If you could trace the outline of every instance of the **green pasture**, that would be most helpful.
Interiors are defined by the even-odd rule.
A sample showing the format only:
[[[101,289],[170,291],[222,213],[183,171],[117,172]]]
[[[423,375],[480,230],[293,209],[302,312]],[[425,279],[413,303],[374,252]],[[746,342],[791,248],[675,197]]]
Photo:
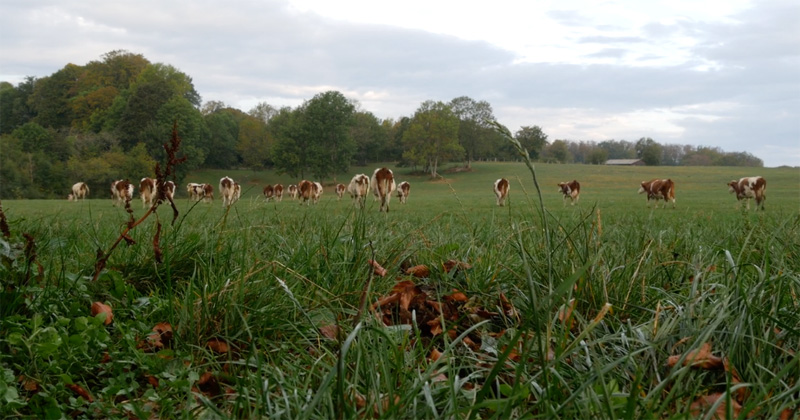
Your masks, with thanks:
[[[266,202],[260,192],[266,183],[287,185],[298,180],[265,171],[202,171],[184,181],[216,184],[228,175],[243,186],[242,200],[225,210],[218,195],[212,204],[189,202],[184,187],[176,190],[177,219],[166,205],[129,232],[129,239],[111,250],[130,217],[123,208],[111,206],[110,193],[94,191],[86,202],[59,200],[2,200],[11,236],[2,238],[0,262],[0,417],[278,418],[693,418],[717,411],[730,418],[797,416],[800,405],[800,262],[800,172],[796,169],[535,165],[545,211],[543,215],[531,172],[521,163],[476,163],[470,171],[445,171],[438,181],[392,166],[397,180],[412,183],[408,205],[392,199],[390,213],[381,213],[371,196],[362,212],[346,196],[338,202],[329,179],[319,205],[299,205],[297,201]],[[410,314],[411,325],[385,327],[368,307],[389,295],[400,280],[412,280],[434,300],[458,290],[469,298],[455,318],[444,320],[456,333],[424,336],[423,313]],[[727,181],[755,174],[768,179],[766,211],[744,210],[727,190]],[[640,181],[668,177],[676,182],[677,208],[647,208],[637,191]],[[172,324],[175,338],[162,348],[151,349],[141,343],[162,321]],[[708,345],[719,363],[706,369],[683,364],[688,353]],[[564,204],[555,184],[575,179],[582,183],[580,205]],[[505,207],[496,206],[491,184],[500,176],[511,180],[510,199]],[[88,310],[96,300],[114,308],[114,322],[107,327]],[[431,268],[428,278],[406,277],[405,268],[422,264]],[[441,263],[452,258],[472,267],[446,273]],[[206,343],[218,339],[230,344],[231,351],[215,352]],[[93,281],[98,256],[111,251],[109,261]],[[345,185],[355,173],[372,174],[372,166],[337,177]],[[387,269],[385,278],[372,274],[371,258]],[[138,199],[131,203],[134,220],[146,213]],[[74,392],[75,383],[92,393],[92,402]],[[575,312],[568,321],[559,316],[571,304]],[[501,293],[515,309],[504,312]],[[474,313],[505,313],[481,320]],[[708,404],[698,402],[711,395],[722,395]],[[153,243],[157,243],[163,261],[157,262]],[[682,357],[677,364],[667,364],[670,356]]]

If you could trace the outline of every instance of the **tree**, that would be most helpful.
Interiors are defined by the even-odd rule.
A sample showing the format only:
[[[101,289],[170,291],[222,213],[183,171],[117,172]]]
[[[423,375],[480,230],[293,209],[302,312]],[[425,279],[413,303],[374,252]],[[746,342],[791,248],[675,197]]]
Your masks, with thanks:
[[[608,159],[608,151],[602,148],[596,147],[589,153],[588,157],[587,162],[594,165],[601,165],[605,163]]]
[[[549,162],[551,160],[560,163],[568,163],[572,161],[572,156],[569,151],[567,141],[563,140],[556,140],[546,148],[545,152],[545,156]]]
[[[598,146],[608,152],[608,159],[631,159],[636,158],[636,151],[633,143],[624,140],[620,141],[612,140],[605,140],[607,141],[600,142]]]
[[[240,159],[236,152],[236,148],[239,136],[239,126],[235,118],[232,114],[232,110],[226,109],[223,109],[204,116],[204,121],[209,131],[208,141],[205,148],[208,154],[203,166],[224,169],[229,169],[237,165]]]
[[[278,173],[286,173],[295,178],[304,178],[308,170],[308,162],[309,156],[306,152],[309,145],[308,137],[303,131],[302,118],[303,108],[298,108],[293,110],[288,107],[284,107],[272,118],[267,126],[267,131],[275,140],[272,150],[272,154]]]
[[[241,158],[243,164],[247,167],[254,169],[262,169],[272,165],[272,157],[271,150],[274,142],[267,130],[267,125],[260,119],[244,113],[239,120],[238,138],[236,145],[236,150]]]
[[[660,165],[663,152],[661,145],[650,138],[641,138],[636,144],[635,148],[638,158],[643,160],[647,166],[656,166]]]
[[[310,144],[306,152],[312,158],[306,162],[310,170],[315,177],[322,179],[332,175],[336,180],[336,174],[348,171],[357,146],[351,135],[351,128],[354,122],[355,106],[339,92],[333,90],[317,95],[305,104],[303,108],[303,117],[304,133],[308,136]]]
[[[263,123],[267,124],[271,118],[278,114],[279,110],[265,102],[260,102],[254,107],[249,110],[248,113],[252,117],[260,119]]]
[[[403,142],[405,149],[402,157],[415,164],[425,165],[426,171],[430,173],[432,178],[439,178],[438,169],[439,163],[452,159],[460,159],[464,154],[464,148],[458,143],[458,131],[460,121],[449,105],[439,102],[425,101],[415,113],[408,128],[403,135]]]
[[[548,143],[547,139],[548,137],[539,126],[522,126],[515,134],[515,139],[519,141],[522,146],[527,149],[530,157],[533,161],[539,159],[542,150],[546,147]]]
[[[365,166],[369,161],[376,162],[381,161],[381,156],[389,139],[389,132],[379,119],[373,114],[369,112],[362,111],[354,113],[354,124],[351,129],[351,136],[354,140],[356,145],[356,150],[354,156],[354,160],[358,165]]]
[[[36,83],[33,95],[30,100],[37,114],[35,120],[44,127],[61,128],[70,126],[72,121],[71,109],[69,105],[70,95],[76,85],[76,81],[83,70],[80,66],[69,64],[51,76],[39,79]]]
[[[490,104],[485,101],[476,101],[466,96],[462,96],[452,100],[449,105],[460,121],[458,133],[459,142],[465,151],[466,162],[465,167],[469,168],[472,161],[479,157],[484,156],[489,153],[493,146],[492,142],[494,131],[491,127],[491,123],[496,120]]]

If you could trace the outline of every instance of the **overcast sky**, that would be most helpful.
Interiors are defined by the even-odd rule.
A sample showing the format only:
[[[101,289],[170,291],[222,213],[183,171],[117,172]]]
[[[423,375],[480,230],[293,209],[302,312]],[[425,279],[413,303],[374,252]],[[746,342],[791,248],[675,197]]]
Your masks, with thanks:
[[[635,140],[648,136],[662,144],[688,144],[718,147],[728,152],[746,151],[764,160],[765,166],[800,165],[800,1],[691,0],[649,1],[494,0],[490,1],[412,0],[389,2],[370,0],[173,0],[169,1],[47,0],[3,0],[0,4],[0,79],[17,85],[25,76],[47,77],[69,63],[83,65],[113,50],[123,49],[156,62],[172,65],[191,77],[203,101],[216,100],[245,111],[262,101],[274,106],[297,106],[324,91],[337,90],[380,118],[410,117],[425,100],[447,102],[461,95],[490,103],[498,120],[514,132],[522,126],[539,125],[551,140]]]

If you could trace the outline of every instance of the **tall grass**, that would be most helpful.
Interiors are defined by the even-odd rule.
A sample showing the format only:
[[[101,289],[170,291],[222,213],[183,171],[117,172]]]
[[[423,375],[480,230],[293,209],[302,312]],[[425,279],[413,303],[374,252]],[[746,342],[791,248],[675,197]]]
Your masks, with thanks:
[[[494,207],[488,187],[478,193],[471,186],[478,174],[431,185],[414,184],[408,206],[393,204],[390,214],[379,213],[371,202],[364,211],[326,195],[319,206],[299,206],[296,202],[266,203],[251,195],[229,209],[178,202],[182,217],[174,226],[165,224],[161,235],[164,263],[156,264],[149,243],[155,225],[144,223],[131,233],[138,244],[118,249],[97,281],[90,281],[97,249],[108,246],[124,226],[125,213],[100,200],[41,210],[35,202],[3,202],[12,234],[2,263],[3,302],[0,343],[0,415],[44,417],[61,413],[78,417],[395,418],[685,418],[699,397],[721,392],[720,406],[741,398],[740,418],[773,418],[800,405],[798,350],[800,341],[800,223],[795,204],[772,204],[765,213],[734,211],[732,197],[690,210],[680,207],[676,210],[648,209],[635,193],[615,208],[608,200],[583,200],[580,206],[563,206],[542,181],[543,197],[533,192],[521,168],[508,207]],[[424,337],[418,325],[386,327],[368,311],[357,318],[363,294],[369,304],[389,294],[407,266],[429,264],[431,277],[413,280],[437,297],[458,289],[471,298],[467,306],[501,313],[499,294],[507,296],[519,316],[462,321],[457,336]],[[666,362],[709,343],[730,369],[704,369]],[[172,343],[152,352],[141,344],[160,321],[175,328]],[[42,274],[32,275],[25,285],[24,231],[34,238]],[[92,301],[106,301],[115,311],[110,327],[88,314]],[[470,263],[473,268],[447,273],[439,265],[450,258]],[[390,271],[386,278],[373,275],[367,260],[374,259]],[[93,395],[90,404],[67,387],[78,383]],[[207,344],[215,338],[231,347],[220,354]],[[479,338],[480,350],[465,345],[466,337]],[[570,318],[560,316],[575,302]],[[431,358],[434,347],[443,355]]]

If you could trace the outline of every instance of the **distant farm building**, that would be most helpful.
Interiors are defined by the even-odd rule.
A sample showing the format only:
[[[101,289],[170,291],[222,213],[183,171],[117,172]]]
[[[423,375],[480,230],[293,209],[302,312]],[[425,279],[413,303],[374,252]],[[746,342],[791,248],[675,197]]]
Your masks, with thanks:
[[[606,165],[629,166],[644,166],[645,162],[640,159],[610,159],[606,161]]]

